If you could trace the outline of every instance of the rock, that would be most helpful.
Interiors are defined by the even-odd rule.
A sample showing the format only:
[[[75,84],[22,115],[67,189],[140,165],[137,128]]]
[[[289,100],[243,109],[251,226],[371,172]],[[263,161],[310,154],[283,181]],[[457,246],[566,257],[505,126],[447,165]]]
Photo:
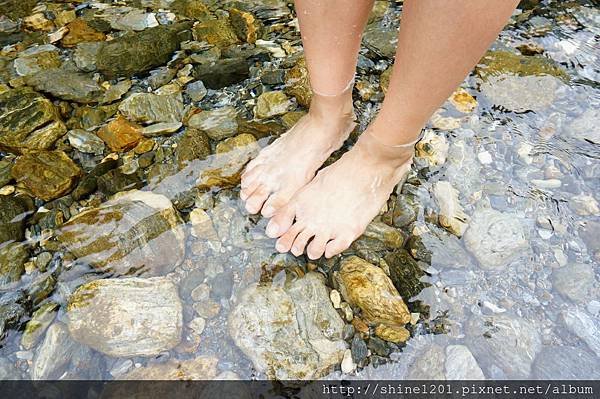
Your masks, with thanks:
[[[451,233],[459,237],[463,235],[467,227],[467,216],[458,199],[458,192],[448,181],[439,181],[434,183],[433,188],[433,196],[439,208],[439,224]]]
[[[87,357],[91,356],[91,350],[73,341],[64,323],[56,322],[49,327],[47,331],[44,339],[37,350],[31,369],[31,379],[38,380],[59,379],[63,374],[73,359],[77,357],[83,357],[82,354],[87,353]]]
[[[102,104],[108,104],[112,103],[121,99],[121,97],[129,91],[132,85],[132,81],[127,79],[116,83],[116,84],[109,86],[104,93],[103,97],[101,101]]]
[[[207,88],[216,90],[234,84],[241,82],[249,77],[249,70],[250,62],[244,57],[232,57],[204,63],[194,66],[194,77],[204,83]]]
[[[351,248],[357,250],[365,249],[366,250],[388,250],[400,248],[403,246],[406,238],[403,232],[384,223],[373,221],[367,227],[364,233],[352,244]]]
[[[211,17],[210,9],[200,0],[176,0],[171,3],[170,8],[174,13],[179,14],[194,20],[204,20]]]
[[[4,358],[0,358],[0,381],[11,381],[20,380],[24,379],[23,373],[7,358],[3,357]],[[7,392],[10,396],[11,389],[9,388]],[[22,387],[18,392],[23,393]]]
[[[226,47],[238,43],[238,38],[229,21],[225,19],[211,19],[202,21],[193,28],[194,39],[198,41],[203,41],[221,47]]]
[[[574,119],[565,130],[565,132],[578,139],[598,144],[600,144],[600,130],[597,126],[600,119],[600,111],[596,109],[592,108],[585,111]]]
[[[375,328],[375,335],[380,338],[386,341],[395,343],[400,344],[406,342],[410,337],[410,332],[402,327],[392,327],[381,324]]]
[[[166,64],[174,52],[180,48],[180,42],[191,39],[189,29],[192,23],[186,22],[165,26],[159,26],[146,29],[142,32],[128,33],[111,41],[103,42],[97,54],[97,70],[110,79],[121,77],[127,77],[146,72],[155,67]]]
[[[141,31],[145,29],[158,26],[159,24],[154,13],[147,13],[143,10],[138,9],[134,9],[111,21],[111,25],[112,29],[130,31],[128,30]]]
[[[367,346],[371,351],[379,356],[385,357],[389,356],[390,352],[390,349],[386,343],[382,339],[375,337],[370,337]]]
[[[106,35],[103,33],[98,31],[91,27],[82,19],[78,18],[71,22],[67,25],[68,33],[62,38],[61,43],[64,47],[73,47],[84,42],[100,42],[106,40]]]
[[[184,106],[181,94],[158,95],[150,93],[135,93],[130,96],[121,103],[119,110],[124,116],[133,121],[145,123],[168,122],[179,122],[183,119]]]
[[[169,272],[182,262],[185,254],[185,237],[180,216],[166,197],[150,192],[133,190],[116,195],[98,207],[81,212],[64,224],[57,234],[57,238],[79,261],[120,274],[134,273],[147,275],[161,275]]]
[[[213,357],[205,356],[200,356],[187,360],[180,360],[174,359],[164,363],[152,365],[135,369],[124,375],[119,379],[128,380],[182,380],[186,381],[195,380],[209,380],[214,378],[217,374],[217,367],[218,359]]]
[[[198,160],[202,160],[208,157],[211,153],[210,139],[204,131],[191,128],[187,128],[178,144],[176,151],[176,157],[180,170],[186,167],[191,161]]]
[[[11,171],[13,163],[12,160],[7,159],[4,159],[0,160],[0,187],[4,187],[12,181],[12,176]],[[2,238],[1,240],[0,238],[0,242],[3,242]]]
[[[474,111],[477,106],[477,102],[464,88],[459,88],[453,93],[449,99],[450,103],[459,111],[463,113],[470,113]]]
[[[445,376],[445,353],[444,348],[437,344],[432,343],[419,350],[422,350],[410,366],[407,377],[410,380],[444,380]]]
[[[120,116],[98,130],[97,134],[99,138],[101,138],[112,151],[120,152],[127,151],[135,147],[143,137],[140,126],[131,122]]]
[[[575,308],[561,312],[560,316],[563,322],[571,333],[578,337],[587,344],[590,349],[598,356],[600,356],[600,322],[597,317],[593,317],[581,310]]]
[[[52,21],[50,21],[42,12],[38,12],[23,18],[22,24],[25,29],[32,31],[42,31],[49,32],[54,30],[55,26]]]
[[[11,172],[16,181],[21,183],[37,197],[45,201],[49,201],[69,193],[83,172],[63,151],[38,151],[25,154],[18,157]]]
[[[289,106],[291,105],[289,100],[283,91],[270,91],[262,94],[258,97],[254,112],[255,118],[260,119],[265,119],[284,114],[288,111]]]
[[[235,343],[251,360],[259,372],[266,373],[267,377],[280,380],[293,379],[312,379],[324,376],[329,370],[342,361],[346,347],[342,337],[344,323],[331,305],[323,277],[316,273],[312,272],[291,283],[285,288],[273,286],[252,286],[243,293],[228,319],[229,332]]]
[[[560,80],[549,75],[539,76],[524,76],[503,75],[499,76],[491,76],[481,85],[480,90],[494,105],[500,106],[510,111],[519,112],[533,111],[538,112],[545,110],[553,103],[560,88],[563,85]]]
[[[403,299],[409,300],[419,294],[426,285],[419,280],[425,274],[418,264],[405,249],[400,249],[386,255],[385,260],[389,267],[391,280]]]
[[[114,169],[96,178],[97,188],[98,190],[107,196],[111,196],[121,192],[134,189],[138,189],[143,187],[143,183],[138,174],[136,173],[127,174],[123,172],[122,168],[120,169]]]
[[[161,122],[163,123],[158,123],[142,128],[142,134],[147,137],[156,137],[161,136],[170,135],[174,133],[180,129],[184,125],[180,122]]]
[[[468,228],[464,235],[464,241],[466,248],[478,259],[481,268],[488,270],[502,269],[529,249],[529,243],[526,232],[520,218],[515,215],[504,213],[491,209],[483,209],[476,211],[473,215]]]
[[[382,57],[393,58],[396,52],[397,38],[398,34],[396,29],[383,29],[378,22],[368,25],[362,37],[363,43],[369,50]]]
[[[468,321],[467,328],[469,336],[469,346],[479,360],[481,365],[485,364],[490,372],[486,373],[489,378],[498,379],[526,379],[531,375],[531,366],[537,354],[542,348],[541,338],[536,327],[530,321],[507,314],[500,314],[491,316],[484,316],[480,318],[473,317]]]
[[[105,145],[101,138],[97,136],[97,135],[81,129],[76,129],[68,132],[67,135],[70,145],[80,151],[84,153],[89,153],[99,155],[103,154],[105,147]]]
[[[592,221],[585,221],[583,225],[578,229],[579,235],[584,242],[590,254],[595,256],[598,259],[600,259],[600,223]]]
[[[0,93],[0,149],[18,154],[23,151],[48,149],[61,137],[66,133],[66,129],[59,117],[58,111],[49,100],[28,88],[23,87]]]
[[[33,9],[37,3],[37,0],[0,0],[0,9],[2,9],[4,14],[8,17],[15,20],[30,15]]]
[[[447,380],[485,380],[485,377],[475,358],[467,347],[463,345],[448,345],[445,349],[446,358],[445,365],[445,376]]]
[[[574,212],[581,216],[600,216],[600,206],[597,200],[591,195],[580,194],[575,196],[570,197],[569,205]]]
[[[186,92],[192,101],[201,101],[207,94],[207,90],[204,84],[200,79],[187,85]]]
[[[350,305],[359,307],[365,320],[374,324],[385,324],[386,326],[400,328],[410,321],[410,312],[390,280],[381,269],[367,262],[356,256],[352,256],[343,260],[337,277],[342,295]]]
[[[181,341],[182,323],[182,305],[175,286],[170,279],[162,277],[151,278],[129,278],[96,280],[79,287],[70,298],[67,310],[69,331],[74,339],[98,351],[114,357],[155,356],[176,346]]]
[[[434,131],[429,129],[424,132],[422,139],[416,144],[416,156],[425,159],[430,166],[439,166],[445,163],[448,155],[449,147],[448,141],[444,135],[434,133]]]
[[[364,361],[367,357],[368,353],[368,349],[366,344],[364,340],[360,338],[360,337],[357,333],[353,338],[351,344],[351,349],[352,359],[354,363],[359,364]]]
[[[73,72],[63,69],[56,68],[39,71],[39,72],[25,77],[25,83],[37,90],[48,93],[57,98],[80,103],[94,103],[99,102],[104,93],[104,89],[100,87],[92,77],[84,73],[78,72]]]
[[[341,364],[341,372],[347,374],[352,372],[356,369],[356,365],[353,361],[350,349],[347,349],[344,353]]]
[[[597,380],[600,376],[600,367],[596,357],[581,348],[562,346],[551,346],[543,349],[536,358],[532,368],[533,377],[542,380],[578,380],[582,379],[589,380]]]
[[[568,73],[549,58],[542,56],[522,56],[508,51],[500,50],[492,51],[487,52],[481,60],[475,71],[485,82],[492,77],[508,74],[524,77],[529,76],[540,76],[545,75],[561,79],[568,82]]]
[[[21,338],[21,345],[25,350],[29,350],[33,348],[44,334],[50,325],[54,320],[57,314],[58,304],[53,302],[48,302],[44,304],[37,310],[33,314],[31,320],[26,324],[25,329]]]
[[[20,241],[24,240],[25,226],[25,213],[27,209],[24,202],[17,198],[3,195],[0,198],[0,244],[10,241]]]
[[[7,242],[9,243],[0,244],[0,287],[6,284],[19,281],[25,270],[24,264],[29,258],[29,250],[23,243],[17,242]]]
[[[191,234],[195,237],[211,241],[219,241],[218,235],[212,223],[210,216],[204,210],[199,208],[195,208],[190,212],[189,217],[190,222],[192,229]]]
[[[592,265],[576,263],[572,263],[561,268],[552,270],[552,283],[554,288],[563,296],[576,302],[585,302],[594,297],[595,274]]]
[[[235,135],[238,129],[237,112],[234,107],[229,106],[208,111],[202,111],[194,114],[188,119],[187,124],[190,127],[204,131],[213,140],[219,141],[232,136]]]
[[[92,72],[96,71],[97,67],[97,61],[98,53],[103,44],[104,43],[98,42],[85,42],[77,45],[76,49],[73,53],[73,60],[76,64],[77,68],[84,72]]]
[[[6,331],[11,328],[15,328],[16,329],[20,327],[22,323],[22,319],[26,314],[30,305],[26,295],[23,291],[17,290],[19,291],[11,291],[4,293],[0,296],[0,339],[4,338]]]
[[[255,16],[250,13],[233,8],[229,10],[229,19],[232,27],[239,40],[249,43],[255,43],[261,34],[262,26],[259,20]]]
[[[309,78],[305,60],[304,58],[300,58],[294,67],[288,70],[285,77],[286,85],[285,92],[289,95],[293,96],[302,107],[309,108],[312,96],[312,90],[310,86]]]
[[[57,68],[61,66],[60,54],[55,46],[50,44],[34,46],[21,52],[15,60],[13,64],[15,72],[20,76],[28,76],[39,72],[43,70]]]

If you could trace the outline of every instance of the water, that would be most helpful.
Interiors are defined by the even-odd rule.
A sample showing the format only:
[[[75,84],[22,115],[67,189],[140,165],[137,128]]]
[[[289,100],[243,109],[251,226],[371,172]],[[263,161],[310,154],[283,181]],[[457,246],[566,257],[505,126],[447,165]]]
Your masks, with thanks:
[[[355,378],[599,378],[600,336],[599,227],[600,135],[599,126],[600,12],[592,3],[549,1],[517,12],[491,49],[518,54],[519,45],[544,48],[542,57],[556,62],[567,74],[554,77],[527,72],[520,77],[505,70],[484,78],[476,71],[462,85],[478,102],[473,112],[461,113],[448,102],[440,113],[453,128],[432,122],[436,136],[444,138],[447,146],[434,146],[434,157],[418,159],[401,192],[388,201],[391,209],[398,200],[414,202],[415,219],[397,225],[409,238],[404,246],[417,259],[422,290],[412,298],[404,298],[415,318],[407,344],[384,344],[379,354],[373,334],[356,338],[367,342],[370,353],[350,374]],[[18,281],[1,287],[1,302],[26,309],[10,322],[0,347],[0,370],[15,378],[113,379],[137,372],[152,379],[163,364],[161,377],[183,362],[199,359],[217,359],[206,371],[195,363],[196,378],[237,376],[245,379],[272,376],[256,354],[243,353],[242,336],[227,325],[238,325],[231,317],[245,317],[241,330],[259,325],[274,312],[286,319],[277,304],[289,296],[296,307],[309,313],[312,304],[285,291],[314,269],[326,276],[325,286],[339,290],[335,277],[341,259],[313,262],[275,253],[273,240],[264,237],[265,219],[245,214],[238,193],[236,172],[258,148],[251,140],[232,152],[192,161],[182,168],[149,166],[134,187],[155,194],[142,200],[106,202],[106,195],[94,193],[78,201],[53,202],[45,208],[78,218],[64,226],[44,220],[36,200],[35,219],[29,213],[25,245],[31,247],[29,259],[49,257],[46,267],[31,267]],[[232,104],[245,119],[251,119],[252,99],[261,92],[260,65],[244,82],[212,91],[196,105],[207,110]],[[379,75],[390,62],[363,49],[358,79],[372,85],[371,101],[354,97],[361,127],[365,127],[380,105]],[[441,201],[432,194],[438,182],[449,182],[457,192],[457,202],[466,214],[466,232],[460,239],[438,226]],[[67,306],[78,286],[88,281],[122,279],[135,277],[131,294],[120,289],[90,296],[97,301]],[[250,347],[286,353],[313,353],[300,336],[287,332],[268,343],[250,336]],[[377,237],[350,249],[344,256],[356,254],[377,266],[394,248]],[[41,324],[50,328],[24,349],[22,333],[33,311],[45,306],[56,314]],[[175,164],[182,128],[173,136],[158,137],[153,164]],[[278,6],[254,9],[262,19],[288,23],[292,17]],[[278,43],[298,44],[299,33],[293,29],[280,38],[276,32],[267,35]],[[253,302],[245,302],[243,292],[259,283],[268,289]],[[128,329],[153,337],[147,347],[134,338],[121,346]],[[399,9],[389,9],[379,23],[382,29],[392,29]],[[264,70],[293,66],[293,56],[263,64]],[[81,164],[97,165],[100,159],[72,150],[72,157]],[[318,376],[339,376],[341,357]],[[103,205],[87,225],[82,211]],[[152,301],[153,296],[174,299],[164,309]],[[350,330],[343,305],[337,318]],[[121,319],[102,318],[105,311],[114,311]],[[144,79],[133,79],[134,87],[147,87]],[[138,292],[144,281],[160,281]],[[261,146],[268,142],[254,126]],[[133,162],[124,156],[125,170]],[[161,326],[158,332],[143,323]],[[67,243],[70,255],[58,243]],[[97,314],[98,325],[89,328]],[[389,223],[389,211],[381,219]],[[101,236],[105,243],[93,246]]]

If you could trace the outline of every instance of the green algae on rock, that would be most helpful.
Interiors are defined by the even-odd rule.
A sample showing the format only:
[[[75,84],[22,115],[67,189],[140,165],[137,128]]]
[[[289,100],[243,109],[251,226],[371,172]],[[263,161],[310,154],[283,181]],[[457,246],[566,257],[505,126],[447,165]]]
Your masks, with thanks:
[[[176,151],[176,157],[179,169],[185,168],[191,161],[198,160],[205,160],[211,153],[210,139],[204,131],[192,128],[187,128],[179,142]]]
[[[542,56],[523,56],[509,51],[501,50],[490,50],[484,55],[475,71],[485,82],[489,77],[507,74],[511,74],[519,76],[538,76],[549,75],[560,79],[564,81],[568,81],[569,77],[565,70],[549,58]]]
[[[25,270],[24,265],[29,258],[29,252],[28,248],[25,244],[18,242],[9,242],[5,243],[0,243],[0,287],[8,283],[19,281]]]
[[[284,92],[280,91],[270,91],[262,94],[258,97],[254,111],[255,117],[258,119],[265,119],[284,114],[287,112],[291,104]]]
[[[21,241],[24,239],[25,227],[25,212],[27,212],[27,208],[24,201],[16,197],[0,195],[0,244],[9,241]]]
[[[120,104],[119,109],[122,114],[133,121],[144,123],[169,122],[180,122],[183,116],[184,106],[181,94],[172,94],[160,95],[149,93],[135,93],[128,97]]]

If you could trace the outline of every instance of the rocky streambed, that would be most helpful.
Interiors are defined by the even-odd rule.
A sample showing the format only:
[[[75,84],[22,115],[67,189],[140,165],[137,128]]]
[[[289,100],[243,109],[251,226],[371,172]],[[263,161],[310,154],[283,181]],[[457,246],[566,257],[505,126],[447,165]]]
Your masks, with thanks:
[[[145,0],[114,2],[0,0],[0,379],[309,379],[320,378],[559,379],[600,377],[600,240],[600,119],[600,56],[598,52],[600,14],[591,2],[523,1],[496,43],[462,85],[434,115],[418,147],[414,168],[366,231],[341,257],[315,261],[275,253],[273,241],[264,236],[265,219],[245,213],[238,196],[241,170],[260,148],[290,127],[305,113],[311,96],[293,5],[281,0],[223,1]],[[354,95],[360,125],[348,146],[377,112],[388,84],[402,1],[376,1],[363,41]]]

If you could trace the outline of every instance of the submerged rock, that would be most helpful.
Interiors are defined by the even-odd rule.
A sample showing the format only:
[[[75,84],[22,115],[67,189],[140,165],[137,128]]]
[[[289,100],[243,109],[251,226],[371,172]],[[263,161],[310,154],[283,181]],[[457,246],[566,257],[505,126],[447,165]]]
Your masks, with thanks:
[[[543,349],[536,358],[532,368],[533,375],[536,379],[547,380],[596,380],[600,378],[600,364],[595,356],[580,348],[563,346],[551,346]]]
[[[433,184],[433,196],[439,208],[439,224],[453,234],[459,237],[463,235],[467,227],[467,217],[458,199],[458,192],[448,181],[439,181]]]
[[[0,149],[15,153],[19,153],[29,150],[41,150],[51,148],[56,141],[66,133],[66,129],[59,117],[58,111],[48,99],[28,88],[23,87],[0,93]]]
[[[8,283],[19,281],[25,270],[24,264],[29,258],[29,250],[23,243],[17,242],[7,242],[9,243],[0,244],[0,287]]]
[[[83,285],[76,290],[70,298],[67,310],[69,330],[74,339],[98,351],[114,357],[153,356],[176,346],[181,341],[182,321],[182,305],[175,286],[171,280],[161,277],[151,278],[130,278],[97,280]]]
[[[266,373],[267,377],[280,380],[293,379],[312,379],[321,377],[341,361],[347,346],[342,338],[344,323],[331,304],[322,276],[316,273],[310,273],[283,288],[271,286],[254,286],[247,289],[242,295],[237,305],[230,314],[228,323],[230,334],[236,344],[252,361],[258,371]]]
[[[58,48],[50,44],[33,46],[20,53],[13,63],[15,72],[20,76],[26,76],[34,74],[47,69],[57,68],[61,66],[60,54],[59,53]]]
[[[187,128],[178,144],[176,151],[176,159],[180,169],[185,168],[191,161],[198,160],[203,160],[211,154],[210,140],[208,136],[204,131],[192,128]]]
[[[84,211],[72,218],[57,231],[57,239],[74,255],[82,262],[121,274],[134,272],[146,275],[158,275],[168,273],[181,263],[185,254],[185,237],[180,216],[166,197],[149,192],[133,190],[118,194],[98,207]]]
[[[24,292],[19,290],[3,293],[0,297],[0,340],[3,339],[6,331],[11,328],[19,328],[22,323],[22,319],[26,314],[29,309],[30,304]]]
[[[209,380],[214,378],[217,374],[217,367],[218,359],[214,357],[204,356],[201,356],[186,360],[180,360],[174,359],[167,362],[138,368],[131,371],[119,378],[123,380],[182,380],[186,381],[193,380]]]
[[[562,295],[567,298],[577,302],[585,302],[594,297],[595,274],[592,265],[576,263],[572,263],[556,270],[552,271],[552,279],[553,287]]]
[[[407,301],[419,294],[426,285],[419,280],[425,273],[419,266],[417,262],[410,255],[405,249],[399,249],[385,256],[385,260],[388,265],[390,272],[390,277],[392,281],[402,298],[406,299]]]
[[[290,95],[296,98],[297,102],[302,106],[308,108],[312,97],[312,88],[311,90],[305,59],[301,57],[293,68],[288,70],[285,77],[286,85],[285,92]]]
[[[388,29],[390,28],[383,29],[379,23],[373,23],[366,28],[362,38],[364,45],[370,50],[377,54],[377,55],[389,58],[393,58],[396,52],[397,38],[398,34],[396,29]]]
[[[425,159],[430,166],[439,166],[445,163],[448,155],[449,145],[446,137],[442,134],[437,134],[432,130],[429,129],[424,132],[422,139],[415,146],[416,151],[415,153],[417,157]]]
[[[44,334],[54,319],[57,313],[58,303],[47,302],[34,312],[31,319],[27,323],[21,339],[21,344],[26,351],[33,348]]]
[[[107,36],[103,33],[98,31],[90,26],[82,19],[78,18],[71,22],[67,25],[68,31],[66,35],[61,40],[61,44],[65,47],[73,47],[84,42],[93,42],[104,41]]]
[[[463,345],[448,345],[445,350],[446,357],[445,366],[445,376],[447,380],[484,380],[485,377],[475,358],[467,347]]]
[[[524,56],[504,50],[491,50],[484,55],[476,69],[476,73],[485,81],[492,77],[507,74],[517,75],[522,77],[527,76],[539,76],[546,75],[555,77],[564,80],[568,80],[568,76],[565,70],[549,58],[542,56]]]
[[[67,135],[70,145],[78,150],[82,152],[100,155],[104,152],[105,145],[102,139],[95,134],[81,129],[76,129],[68,132]]]
[[[501,269],[520,256],[529,248],[529,243],[526,232],[520,218],[518,216],[500,212],[492,209],[483,209],[475,212],[473,215],[468,228],[464,235],[464,241],[467,248],[477,259],[483,269],[491,270],[494,269]]]
[[[138,125],[129,121],[122,117],[118,117],[106,125],[99,129],[97,133],[98,137],[102,139],[112,151],[120,152],[129,150],[135,147],[143,137],[141,127]]]
[[[237,112],[234,107],[228,106],[208,111],[201,111],[194,114],[187,119],[187,126],[204,131],[211,139],[219,141],[232,136],[235,135],[238,129]]]
[[[237,35],[230,23],[228,19],[210,19],[208,20],[202,21],[194,27],[193,31],[194,37],[197,41],[204,41],[219,47],[227,47],[239,42]]]
[[[281,91],[271,91],[261,94],[258,98],[254,112],[256,119],[264,119],[285,114],[291,104],[287,96]]]
[[[29,153],[18,157],[11,172],[16,181],[23,184],[37,197],[47,201],[60,197],[68,193],[76,183],[82,173],[81,169],[62,151],[38,151]]]
[[[556,98],[560,88],[563,84],[560,80],[552,76],[547,75],[541,76],[525,76],[502,75],[498,76],[491,76],[481,85],[480,90],[493,104],[504,108],[510,111],[521,112],[531,111],[538,112],[542,111],[550,106]]]
[[[145,123],[168,122],[180,122],[183,116],[184,106],[181,94],[160,95],[149,93],[135,93],[124,100],[119,107],[120,112],[129,119],[139,122]]]
[[[590,221],[585,221],[583,225],[579,229],[579,235],[584,242],[588,250],[588,252],[598,260],[600,260],[600,222]]]
[[[578,337],[587,344],[590,349],[598,356],[600,356],[600,320],[596,317],[591,316],[582,310],[574,308],[574,309],[563,311],[560,316],[563,322],[571,333]]]
[[[43,92],[48,93],[55,97],[63,100],[81,103],[95,103],[100,102],[105,90],[89,75],[81,72],[74,72],[58,68],[54,68],[41,71],[25,78],[25,82],[37,90]]]
[[[9,196],[0,195],[0,244],[9,241],[21,241],[24,239],[25,227],[25,213],[27,210],[25,203],[18,198]]]

